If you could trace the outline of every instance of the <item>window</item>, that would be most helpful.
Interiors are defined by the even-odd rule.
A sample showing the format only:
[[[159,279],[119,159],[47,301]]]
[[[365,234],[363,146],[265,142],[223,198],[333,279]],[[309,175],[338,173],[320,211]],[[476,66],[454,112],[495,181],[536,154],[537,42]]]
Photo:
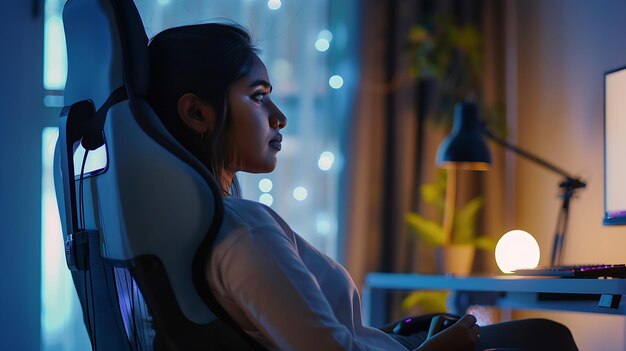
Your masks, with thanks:
[[[43,129],[42,138],[42,241],[41,316],[41,351],[83,351],[91,348],[83,322],[82,313],[74,287],[70,272],[67,268],[61,229],[61,225],[55,192],[53,173],[54,148],[58,137],[58,130],[55,126]]]
[[[289,120],[288,125],[283,131],[283,149],[278,155],[278,169],[270,174],[239,174],[243,196],[267,204],[276,210],[301,235],[319,249],[336,258],[337,252],[337,188],[341,155],[338,139],[342,117],[335,113],[333,107],[333,95],[342,94],[345,88],[341,72],[335,71],[332,67],[334,47],[346,40],[345,33],[336,33],[328,18],[329,0],[305,1],[254,0],[188,1],[161,0],[157,2],[143,0],[136,1],[149,37],[166,28],[184,24],[230,19],[248,28],[261,51],[260,56],[266,65],[274,86],[273,97]]]
[[[337,22],[339,16],[330,17],[332,4],[330,0],[307,1],[269,0],[217,0],[213,1],[193,0],[136,0],[137,5],[149,37],[166,28],[185,24],[232,20],[248,28],[261,51],[260,56],[267,66],[274,87],[273,98],[289,119],[287,128],[283,130],[283,150],[279,153],[277,170],[270,174],[239,174],[243,197],[265,203],[273,208],[301,235],[319,249],[332,257],[337,257],[338,238],[337,227],[339,173],[342,165],[342,156],[339,139],[350,89],[354,86],[354,67],[350,68],[340,56],[350,43],[345,23]],[[74,335],[75,326],[83,324],[70,280],[64,281],[62,291],[49,283],[58,276],[69,277],[63,256],[60,229],[56,226],[53,233],[50,229],[42,230],[44,275],[42,279],[42,327],[44,351],[59,350],[84,350],[88,344],[77,346],[68,343],[76,337],[62,339],[67,343],[60,346],[49,341],[60,335]],[[47,106],[63,106],[62,96],[67,72],[61,12],[64,0],[45,0],[44,87],[48,93],[44,101]],[[44,189],[43,200],[44,223],[55,215],[54,187]],[[49,183],[51,160],[44,159],[44,181]],[[71,316],[55,319],[56,314],[70,314],[67,310],[61,311],[71,301],[73,305]],[[43,138],[52,138],[54,131],[46,129]],[[351,14],[356,12],[343,9],[340,13]],[[43,145],[54,145],[49,139]]]
[[[44,11],[44,51],[43,84],[44,88],[47,92],[44,97],[44,105],[51,107],[63,107],[63,99],[62,92],[64,88],[67,75],[67,59],[65,47],[65,39],[62,20],[62,10],[65,0],[46,0]]]

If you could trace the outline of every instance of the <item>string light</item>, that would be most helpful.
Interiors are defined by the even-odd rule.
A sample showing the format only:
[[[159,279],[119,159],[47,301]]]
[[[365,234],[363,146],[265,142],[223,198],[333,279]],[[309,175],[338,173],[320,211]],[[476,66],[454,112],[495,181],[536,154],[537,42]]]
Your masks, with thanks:
[[[260,191],[266,193],[271,191],[273,187],[273,184],[271,180],[267,178],[264,178],[260,180],[258,186]]]
[[[293,190],[293,196],[296,200],[300,201],[304,201],[307,197],[308,196],[308,192],[305,187],[299,186]]]
[[[268,7],[272,10],[278,10],[281,6],[282,4],[280,0],[269,0],[268,3]]]
[[[272,195],[268,194],[269,193],[264,193],[259,196],[259,202],[264,204],[268,206],[271,206],[273,203],[273,199]]]
[[[330,77],[329,81],[329,85],[334,89],[338,89],[342,87],[344,83],[343,79],[341,76],[337,75],[334,75]]]
[[[328,171],[332,166],[334,162],[334,155],[333,153],[329,151],[324,151],[320,156],[318,160],[318,166],[321,170],[326,171]]]
[[[315,47],[318,51],[323,52],[328,50],[330,46],[330,42],[326,39],[322,38],[318,38],[315,43]]]

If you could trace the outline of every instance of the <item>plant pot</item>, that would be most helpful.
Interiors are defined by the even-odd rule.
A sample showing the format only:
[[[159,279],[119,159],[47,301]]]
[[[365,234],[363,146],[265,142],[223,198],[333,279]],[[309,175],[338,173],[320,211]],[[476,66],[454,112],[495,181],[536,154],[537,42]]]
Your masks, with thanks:
[[[463,276],[470,275],[474,259],[475,251],[475,247],[471,245],[448,245],[437,248],[436,255],[436,266],[439,274],[450,274]]]

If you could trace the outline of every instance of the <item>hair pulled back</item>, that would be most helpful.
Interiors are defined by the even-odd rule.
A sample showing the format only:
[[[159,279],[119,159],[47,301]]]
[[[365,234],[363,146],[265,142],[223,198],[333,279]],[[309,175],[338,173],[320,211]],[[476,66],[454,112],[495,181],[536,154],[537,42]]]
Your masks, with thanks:
[[[150,84],[147,99],[165,126],[182,145],[207,166],[218,182],[223,185],[223,173],[229,152],[224,136],[229,127],[229,117],[228,94],[231,84],[250,72],[256,53],[249,34],[238,25],[215,23],[208,23],[170,28],[159,33],[151,39],[149,44],[150,70]],[[186,93],[193,93],[213,107],[217,116],[214,131],[211,135],[200,135],[184,124],[178,113],[177,105],[180,97]]]

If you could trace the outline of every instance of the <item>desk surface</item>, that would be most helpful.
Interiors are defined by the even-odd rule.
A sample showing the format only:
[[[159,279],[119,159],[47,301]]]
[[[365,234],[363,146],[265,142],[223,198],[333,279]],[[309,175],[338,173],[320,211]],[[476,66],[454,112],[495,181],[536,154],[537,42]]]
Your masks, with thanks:
[[[546,277],[510,276],[457,276],[402,273],[371,273],[366,276],[363,292],[363,304],[365,320],[372,325],[382,325],[386,316],[386,308],[381,297],[385,292],[403,290],[451,290],[458,293],[490,296],[491,300],[486,304],[513,309],[540,309],[585,312],[626,315],[626,303],[621,303],[621,296],[626,294],[626,279],[590,279]],[[618,306],[607,307],[607,298],[609,306],[615,304]],[[485,303],[484,299],[481,304]]]
[[[626,279],[579,279],[569,278],[514,276],[457,276],[402,273],[369,273],[365,279],[365,286],[374,289],[379,288],[393,290],[436,289],[447,289],[461,291],[485,291],[520,292],[590,294],[599,294],[622,295],[626,294]]]

